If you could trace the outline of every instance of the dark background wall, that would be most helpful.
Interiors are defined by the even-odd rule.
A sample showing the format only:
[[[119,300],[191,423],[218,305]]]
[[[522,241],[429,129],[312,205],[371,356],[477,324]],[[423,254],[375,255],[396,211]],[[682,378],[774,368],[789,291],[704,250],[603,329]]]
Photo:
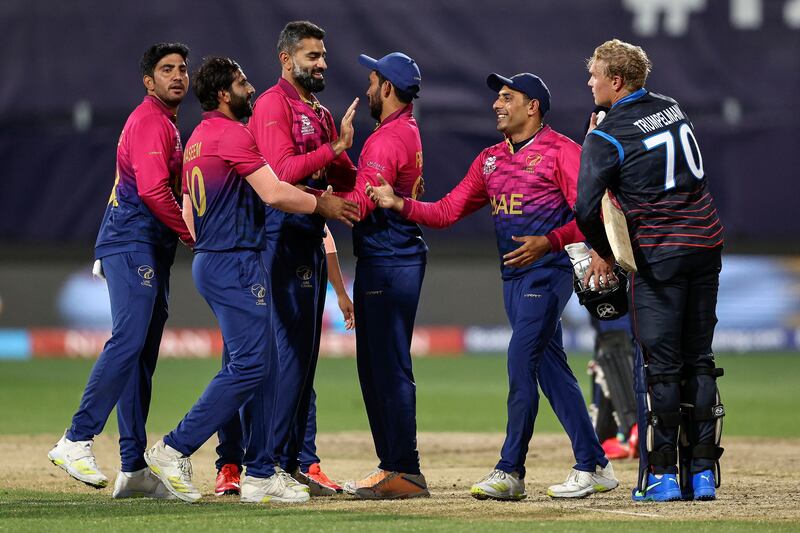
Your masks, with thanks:
[[[366,89],[368,72],[357,64],[358,53],[379,56],[398,49],[416,58],[423,72],[422,93],[415,106],[423,138],[427,198],[436,200],[458,182],[480,149],[499,141],[491,108],[494,96],[484,83],[487,73],[532,71],[542,76],[554,94],[547,122],[580,143],[593,105],[584,62],[598,44],[615,36],[644,46],[655,66],[646,87],[677,98],[695,124],[706,170],[726,228],[726,251],[799,254],[797,207],[800,191],[795,160],[800,148],[795,125],[800,107],[800,0],[504,0],[371,2],[365,1],[197,1],[141,0],[134,2],[3,0],[0,4],[0,224],[0,297],[5,304],[0,323],[5,326],[56,325],[61,320],[54,303],[70,272],[90,267],[95,236],[113,181],[116,142],[125,118],[144,95],[137,64],[144,49],[155,41],[178,40],[191,45],[190,65],[196,66],[204,55],[221,54],[236,57],[259,92],[274,83],[279,73],[275,49],[278,33],[287,21],[308,17],[327,29],[328,85],[320,97],[337,118]],[[493,230],[485,209],[448,230],[425,232],[432,251],[419,323],[503,324]],[[189,280],[190,253],[181,250],[173,277],[172,325],[214,323]],[[199,106],[191,93],[180,109],[179,126],[185,140],[200,118]],[[363,99],[356,120],[356,142],[350,153],[354,161],[373,126]],[[350,270],[349,230],[333,225],[346,271]]]
[[[3,43],[0,83],[0,236],[4,256],[21,244],[91,246],[113,181],[114,149],[123,121],[144,94],[137,65],[143,49],[157,40],[181,40],[192,46],[191,62],[196,66],[205,54],[225,54],[237,58],[259,91],[267,88],[278,76],[275,44],[279,30],[289,19],[310,18],[328,30],[328,88],[320,96],[338,118],[352,99],[366,90],[367,73],[356,61],[359,52],[376,56],[402,49],[417,59],[423,72],[423,87],[417,110],[422,132],[429,198],[438,198],[456,183],[480,149],[498,140],[490,107],[494,97],[484,84],[487,73],[530,71],[540,74],[553,92],[553,108],[547,119],[554,127],[581,143],[587,116],[593,107],[584,62],[596,45],[613,36],[639,43],[647,50],[655,66],[647,88],[676,97],[695,123],[706,169],[726,226],[728,246],[772,245],[779,252],[798,245],[798,223],[794,212],[800,189],[793,160],[800,146],[793,123],[800,114],[800,3],[792,0],[670,1],[663,0],[421,1],[381,3],[366,1],[195,1],[143,0],[128,2],[5,0],[0,4],[0,33]],[[485,212],[447,232],[447,243],[459,246],[493,239]],[[179,122],[185,139],[199,120],[200,108],[191,94],[181,108]],[[351,150],[354,160],[373,125],[363,101],[356,123],[358,144]]]

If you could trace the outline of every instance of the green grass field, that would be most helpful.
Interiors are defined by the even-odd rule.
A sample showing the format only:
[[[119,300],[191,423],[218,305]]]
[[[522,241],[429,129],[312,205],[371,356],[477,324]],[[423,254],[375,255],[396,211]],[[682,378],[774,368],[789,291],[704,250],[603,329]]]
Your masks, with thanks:
[[[418,422],[420,431],[503,432],[505,427],[506,372],[504,357],[472,357],[457,359],[417,359],[414,363],[418,400]],[[795,354],[722,355],[718,355],[718,366],[725,368],[725,375],[719,382],[726,411],[725,434],[733,436],[800,437],[800,425],[786,422],[795,419],[795,407],[800,401],[800,390],[795,381],[800,374],[800,358]],[[28,434],[55,433],[63,430],[77,406],[93,360],[34,360],[19,362],[0,362],[0,432],[4,434]],[[215,360],[166,360],[160,362],[154,381],[153,401],[148,430],[154,432],[168,432],[192,405],[216,371],[219,363]],[[351,359],[321,359],[316,378],[319,432],[369,430],[356,374],[355,361]],[[547,402],[542,400],[536,428],[537,432],[557,432],[562,431]],[[588,357],[570,357],[570,363],[582,387],[588,389],[588,376],[584,373]],[[116,432],[116,419],[112,416],[105,431]]]
[[[598,514],[595,520],[587,521],[583,509],[602,501],[589,499],[571,507],[535,503],[528,514],[508,516],[503,511],[509,504],[488,501],[472,518],[469,509],[449,517],[448,508],[463,508],[462,498],[437,502],[442,512],[421,514],[416,502],[321,502],[316,508],[248,506],[208,499],[194,506],[170,502],[109,499],[109,489],[96,493],[74,488],[54,470],[49,470],[44,490],[9,489],[0,481],[0,531],[158,530],[191,531],[240,530],[250,528],[284,531],[310,530],[473,531],[503,529],[561,531],[606,531],[632,527],[633,523],[608,514]],[[478,357],[457,359],[417,359],[414,364],[417,382],[419,431],[428,432],[504,432],[505,422],[506,373],[504,357]],[[747,356],[720,354],[717,363],[727,371],[719,383],[726,408],[725,436],[799,438],[800,432],[794,410],[800,399],[795,377],[800,376],[799,354],[752,354]],[[76,407],[93,361],[37,360],[22,362],[0,362],[0,434],[0,443],[15,435],[55,435],[63,431]],[[319,365],[316,382],[319,432],[368,431],[354,360],[322,359]],[[217,369],[217,360],[162,360],[156,374],[149,428],[154,434],[169,431],[192,404]],[[726,520],[705,521],[688,518],[651,520],[634,519],[649,532],[674,531],[680,527],[694,531],[797,531],[796,521]],[[536,433],[558,433],[562,431],[545,400],[541,401]],[[581,385],[587,388],[586,357],[572,357],[571,363]],[[105,432],[116,433],[116,421],[112,415]]]

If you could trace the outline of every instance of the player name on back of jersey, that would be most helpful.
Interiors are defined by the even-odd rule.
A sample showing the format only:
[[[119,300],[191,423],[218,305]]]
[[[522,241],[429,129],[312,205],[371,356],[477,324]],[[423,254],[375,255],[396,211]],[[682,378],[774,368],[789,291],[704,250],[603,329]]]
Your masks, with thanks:
[[[647,133],[668,126],[681,120],[685,119],[685,115],[676,103],[668,108],[644,117],[633,122],[642,132]]]

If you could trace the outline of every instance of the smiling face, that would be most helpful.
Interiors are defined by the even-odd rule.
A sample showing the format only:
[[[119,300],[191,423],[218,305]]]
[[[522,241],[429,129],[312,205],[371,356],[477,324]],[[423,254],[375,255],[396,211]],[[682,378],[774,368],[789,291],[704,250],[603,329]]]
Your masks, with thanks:
[[[145,75],[143,81],[148,93],[155,96],[170,107],[177,108],[185,96],[189,85],[188,69],[184,58],[179,53],[173,53],[165,56],[159,60],[153,71],[153,76]]]
[[[292,80],[298,85],[310,93],[315,93],[324,90],[325,86],[324,72],[327,68],[326,59],[326,50],[322,40],[309,37],[301,40],[298,48],[290,55],[285,52],[281,53],[280,58],[284,67],[290,71]]]
[[[609,77],[605,74],[606,70],[606,66],[604,62],[599,60],[591,61],[588,69],[590,76],[587,84],[591,88],[594,99],[595,105],[601,106],[610,107],[615,100],[616,91],[615,87],[615,83],[620,83],[619,76]]]
[[[538,108],[538,101],[530,99],[521,92],[510,89],[508,86],[503,86],[498,93],[498,97],[492,106],[497,118],[497,130],[501,132],[512,140],[530,129],[530,121],[535,112],[534,108]]]

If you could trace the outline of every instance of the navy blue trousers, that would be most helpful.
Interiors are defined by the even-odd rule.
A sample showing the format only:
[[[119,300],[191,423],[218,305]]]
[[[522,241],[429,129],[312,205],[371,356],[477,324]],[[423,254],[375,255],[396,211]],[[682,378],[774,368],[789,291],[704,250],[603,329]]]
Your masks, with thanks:
[[[74,441],[89,440],[101,433],[112,410],[116,404],[120,438],[121,470],[131,472],[147,467],[142,456],[147,444],[145,427],[150,405],[152,378],[155,369],[163,330],[168,314],[169,273],[174,257],[174,249],[157,253],[135,252],[118,253],[102,258],[110,299],[113,323],[111,335],[92,370],[78,409],[67,432],[67,438]]]
[[[324,249],[320,243],[282,243],[270,241],[262,257],[270,276],[273,289],[273,326],[279,364],[279,376],[274,417],[271,430],[275,456],[283,469],[292,473],[299,465],[299,458],[306,462],[315,457],[316,420],[309,417],[313,391],[313,381],[318,359],[327,282],[327,267]],[[240,437],[242,432],[238,417],[234,417],[220,429],[217,468],[227,463],[237,464],[244,447]],[[301,453],[309,439],[312,445],[309,453]],[[306,434],[310,426],[312,434]]]
[[[570,439],[576,461],[574,468],[584,471],[594,472],[597,465],[605,466],[608,461],[595,433],[577,380],[569,366],[563,346],[560,317],[572,293],[572,274],[569,269],[539,268],[530,271],[521,277],[504,281],[504,298],[506,311],[512,328],[512,335],[508,349],[509,394],[507,403],[508,419],[505,441],[496,468],[506,472],[517,472],[521,478],[525,476],[525,462],[538,411],[540,386]]]
[[[243,407],[245,453],[243,462],[249,476],[265,478],[274,474],[275,459],[272,454],[269,427],[273,416],[277,374],[277,364],[271,330],[271,298],[269,281],[259,251],[239,250],[238,251],[196,253],[193,265],[193,276],[199,292],[208,302],[218,321],[225,344],[229,351],[229,362],[211,381],[201,396],[175,429],[164,438],[164,442],[187,456],[192,454]],[[253,429],[252,420],[266,421]]]
[[[381,469],[412,474],[420,474],[416,435],[416,388],[412,371],[410,348],[414,324],[425,268],[424,264],[408,266],[381,266],[358,260],[354,284],[354,307],[356,322],[357,363],[359,379],[379,463]]]
[[[717,385],[714,378],[706,374],[696,375],[695,369],[715,369],[712,341],[717,318],[715,313],[721,266],[721,250],[715,250],[664,260],[634,275],[630,299],[635,336],[641,348],[636,377],[637,391],[642,397],[639,401],[639,421],[640,433],[646,427],[646,394],[649,398],[652,411],[658,413],[678,413],[682,403],[693,405],[697,408],[710,408],[716,404]],[[652,450],[663,453],[673,453],[677,451],[678,426],[659,425],[652,429]],[[686,431],[691,444],[715,444],[715,422],[711,419],[690,424]],[[691,467],[693,473],[713,468],[715,461],[707,458],[694,458]],[[641,438],[640,469],[646,469],[649,464],[645,438]],[[653,466],[650,471],[657,474],[677,473],[677,466]],[[684,382],[652,382],[656,376],[679,376]]]

